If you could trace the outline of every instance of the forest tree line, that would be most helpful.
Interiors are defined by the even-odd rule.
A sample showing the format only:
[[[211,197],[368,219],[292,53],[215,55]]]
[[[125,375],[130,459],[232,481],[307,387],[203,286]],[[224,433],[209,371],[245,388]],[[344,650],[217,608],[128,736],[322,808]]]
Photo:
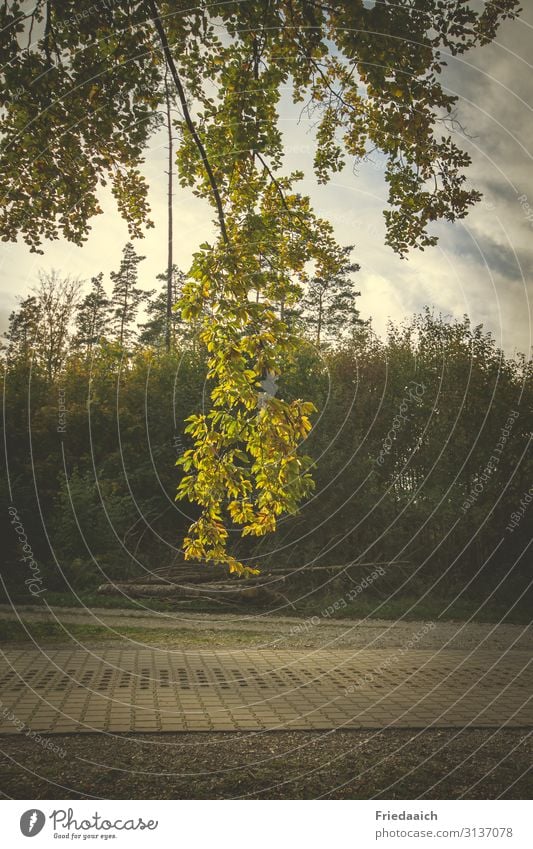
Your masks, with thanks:
[[[401,325],[391,324],[383,340],[359,317],[350,248],[346,248],[346,268],[334,280],[311,279],[298,311],[283,313],[300,334],[301,344],[277,381],[278,397],[311,399],[318,410],[304,450],[312,459],[316,489],[296,516],[282,517],[276,533],[258,540],[234,535],[231,543],[241,561],[257,568],[291,565],[304,571],[311,566],[354,563],[385,563],[391,590],[411,595],[430,592],[445,596],[462,590],[477,597],[518,598],[530,581],[529,529],[533,512],[527,513],[533,466],[531,457],[532,365],[524,356],[506,357],[482,327],[473,327],[467,318],[446,321],[427,310]],[[12,313],[3,346],[6,447],[8,486],[2,486],[4,515],[14,508],[49,589],[83,589],[183,560],[179,545],[198,508],[174,498],[183,473],[174,463],[191,444],[184,430],[184,418],[201,409],[209,388],[206,378],[207,355],[191,323],[173,311],[168,334],[167,274],[160,275],[160,288],[148,291],[138,285],[142,259],[128,243],[107,288],[101,273],[92,278],[88,292],[77,280],[57,273],[42,274],[36,287]],[[17,535],[7,531],[7,578],[11,591],[23,593],[25,574]],[[185,277],[176,267],[173,276],[177,300]]]

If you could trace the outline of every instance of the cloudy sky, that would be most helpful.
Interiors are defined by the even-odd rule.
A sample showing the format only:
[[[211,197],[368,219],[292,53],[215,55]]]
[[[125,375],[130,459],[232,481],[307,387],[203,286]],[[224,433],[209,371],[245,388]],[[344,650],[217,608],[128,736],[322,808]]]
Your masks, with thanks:
[[[353,256],[362,266],[355,283],[361,292],[360,307],[362,318],[372,317],[375,329],[382,333],[389,318],[400,320],[428,304],[443,315],[469,315],[474,323],[482,323],[509,354],[517,350],[530,354],[532,342],[531,308],[533,259],[533,4],[527,3],[520,20],[504,24],[495,43],[452,60],[443,78],[446,89],[459,96],[459,119],[469,135],[460,141],[474,159],[469,176],[470,184],[485,193],[482,201],[462,224],[438,224],[439,246],[412,254],[408,260],[400,260],[384,243],[383,213],[387,192],[380,160],[353,168],[351,163],[326,186],[316,186],[311,170],[313,142],[312,126],[285,97],[281,105],[281,124],[287,144],[287,168],[304,168],[309,175],[301,190],[311,195],[317,213],[332,220],[340,243],[356,245]],[[43,245],[44,256],[32,255],[24,244],[0,247],[0,326],[3,330],[19,295],[27,294],[41,269],[55,269],[86,279],[102,270],[107,274],[118,267],[122,248],[128,233],[109,196],[102,195],[104,214],[95,219],[90,237],[82,249],[61,240]],[[140,267],[140,283],[146,288],[153,288],[155,275],[163,270],[166,262],[166,162],[165,137],[154,139],[146,161],[146,173],[151,185],[150,200],[156,225],[136,247],[147,258]],[[196,245],[212,236],[211,213],[204,203],[177,186],[175,194],[175,256],[178,264],[186,271]]]

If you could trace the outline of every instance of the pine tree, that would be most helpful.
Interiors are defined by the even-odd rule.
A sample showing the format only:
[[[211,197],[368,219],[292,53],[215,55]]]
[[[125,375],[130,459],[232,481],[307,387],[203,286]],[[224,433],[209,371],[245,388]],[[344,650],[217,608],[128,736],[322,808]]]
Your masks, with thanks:
[[[354,290],[351,275],[360,269],[359,264],[351,261],[350,256],[354,246],[347,246],[343,248],[344,260],[337,273],[327,276],[316,276],[310,282],[302,302],[304,322],[312,331],[317,346],[326,341],[347,336],[351,332],[361,323],[355,300],[361,293]]]
[[[191,329],[190,325],[184,325],[179,312],[172,310],[168,319],[169,287],[168,275],[166,271],[156,276],[158,281],[163,281],[163,288],[149,300],[146,307],[148,321],[140,325],[141,331],[139,339],[141,343],[162,349],[172,350],[176,348],[178,340],[183,340],[186,335],[190,335]],[[175,265],[173,265],[172,272],[170,294],[170,302],[173,306],[180,297],[185,277],[184,273]]]
[[[84,350],[89,357],[93,349],[105,334],[109,324],[111,306],[103,285],[103,272],[91,279],[92,289],[84,298],[77,308],[76,325],[76,332],[73,342],[74,347]]]
[[[111,300],[113,311],[112,326],[118,343],[122,348],[134,340],[136,332],[133,326],[139,309],[144,302],[154,293],[142,290],[136,285],[138,280],[138,265],[145,257],[137,255],[131,242],[127,242],[123,250],[123,255],[118,272],[111,272],[110,276],[113,283],[113,288]]]

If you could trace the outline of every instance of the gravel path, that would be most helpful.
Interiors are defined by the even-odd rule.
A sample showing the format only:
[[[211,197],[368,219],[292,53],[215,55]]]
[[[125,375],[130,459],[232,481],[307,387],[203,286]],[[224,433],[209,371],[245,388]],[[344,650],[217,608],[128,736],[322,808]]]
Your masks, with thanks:
[[[0,738],[0,793],[13,799],[148,798],[259,798],[302,799],[319,798],[454,799],[531,798],[531,733],[524,729],[463,729],[306,732],[231,733],[129,734],[54,735],[47,739],[57,747],[52,750],[44,743],[24,736]],[[99,625],[119,632],[128,628],[145,629],[147,643],[188,647],[247,645],[263,648],[358,648],[383,649],[409,646],[424,650],[480,648],[501,651],[517,648],[533,651],[533,630],[517,625],[466,624],[459,622],[436,622],[361,620],[332,620],[326,616],[303,619],[265,615],[193,614],[113,609],[56,608],[51,610],[20,606],[16,611],[0,605],[0,620],[58,621],[66,625]]]
[[[460,799],[531,799],[531,738],[527,731],[506,729],[458,730],[353,732],[209,733],[149,735],[69,735],[48,737],[56,747],[55,751],[30,738],[0,738],[0,792],[10,799],[219,799],[242,798],[275,799]]]
[[[313,616],[306,619],[265,615],[237,615],[227,614],[144,611],[103,608],[84,609],[60,607],[36,610],[35,606],[19,606],[14,612],[8,605],[0,605],[0,619],[52,622],[58,621],[66,625],[73,624],[97,625],[118,630],[122,627],[161,631],[162,637],[176,631],[187,636],[187,644],[193,643],[196,633],[204,642],[210,634],[216,643],[217,637],[224,635],[224,644],[229,645],[233,636],[240,643],[239,637],[248,637],[250,644],[267,648],[365,648],[374,649],[404,647],[414,647],[430,650],[443,648],[465,650],[479,648],[504,651],[514,648],[533,651],[533,628],[529,626],[501,624],[467,623],[450,621],[430,623],[418,621],[356,620],[331,619],[326,616]]]

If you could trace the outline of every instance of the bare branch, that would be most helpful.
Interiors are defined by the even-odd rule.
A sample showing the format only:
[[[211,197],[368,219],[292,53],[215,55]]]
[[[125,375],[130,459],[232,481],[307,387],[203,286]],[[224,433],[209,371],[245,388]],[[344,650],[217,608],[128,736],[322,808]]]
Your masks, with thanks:
[[[229,243],[225,221],[223,206],[219,190],[204,146],[197,131],[191,116],[187,102],[184,89],[170,49],[167,37],[156,5],[155,0],[147,0],[151,11],[151,17],[159,37],[167,65],[173,78],[177,91],[186,125],[198,150],[208,178],[216,205],[221,233],[225,244]]]

